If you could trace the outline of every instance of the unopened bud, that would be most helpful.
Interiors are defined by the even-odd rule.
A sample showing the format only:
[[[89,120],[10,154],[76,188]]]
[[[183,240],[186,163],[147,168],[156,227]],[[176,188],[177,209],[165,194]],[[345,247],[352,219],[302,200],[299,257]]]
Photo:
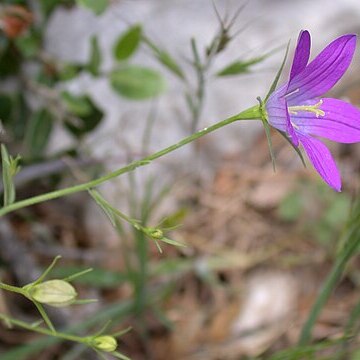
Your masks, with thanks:
[[[100,336],[96,337],[91,340],[91,345],[95,348],[102,351],[107,352],[113,352],[116,350],[117,346],[117,341],[113,336],[107,335],[103,335],[105,336]]]
[[[149,232],[148,233],[150,237],[154,239],[161,240],[164,236],[163,231],[159,229],[153,228],[155,229],[149,229]]]
[[[69,305],[74,302],[77,296],[77,292],[71,284],[63,280],[49,280],[32,286],[29,290],[29,294],[32,300],[34,300],[40,303],[45,304],[56,307],[63,307]]]

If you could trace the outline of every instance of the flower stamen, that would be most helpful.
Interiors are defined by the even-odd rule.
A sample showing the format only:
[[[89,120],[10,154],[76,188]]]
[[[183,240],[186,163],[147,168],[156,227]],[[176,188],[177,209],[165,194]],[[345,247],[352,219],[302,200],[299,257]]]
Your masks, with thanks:
[[[319,102],[313,105],[306,105],[292,106],[288,107],[289,113],[295,115],[297,115],[297,112],[300,111],[310,112],[315,114],[317,118],[321,116],[325,116],[325,111],[321,110],[320,108],[321,104],[322,106],[323,100],[320,99]]]
[[[298,88],[296,89],[291,92],[286,94],[285,97],[285,98],[289,97],[294,94],[298,92],[299,92],[300,89]]]

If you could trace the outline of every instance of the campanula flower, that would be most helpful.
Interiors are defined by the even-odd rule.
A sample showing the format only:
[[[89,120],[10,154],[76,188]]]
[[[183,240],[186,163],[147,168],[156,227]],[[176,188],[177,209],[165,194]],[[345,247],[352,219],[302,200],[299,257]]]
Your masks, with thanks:
[[[286,133],[295,147],[301,145],[314,167],[326,183],[337,191],[341,191],[341,178],[334,160],[329,150],[317,137],[321,137],[341,143],[354,143],[360,141],[360,110],[348,103],[338,99],[322,97],[338,82],[349,66],[356,48],[356,36],[351,34],[341,36],[332,42],[313,60],[309,64],[310,47],[311,39],[308,31],[302,31],[299,36],[288,82],[273,92],[268,99],[265,105],[265,111],[269,124],[279,130]]]

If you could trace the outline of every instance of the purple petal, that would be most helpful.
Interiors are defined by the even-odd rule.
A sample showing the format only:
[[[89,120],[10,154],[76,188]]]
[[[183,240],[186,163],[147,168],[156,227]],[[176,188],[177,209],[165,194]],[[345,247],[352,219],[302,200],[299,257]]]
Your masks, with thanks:
[[[288,110],[286,99],[284,99],[285,103],[286,124],[286,132],[288,135],[293,145],[297,147],[299,145],[299,141],[298,137],[295,132],[295,130],[291,122],[290,117]]]
[[[294,57],[290,74],[290,78],[289,82],[298,74],[305,69],[309,59],[310,53],[311,40],[309,32],[305,30],[306,31],[301,31],[299,35],[297,44]]]
[[[301,143],[311,162],[316,170],[327,184],[334,189],[339,192],[341,191],[341,180],[340,175],[334,160],[330,152],[326,146],[319,140],[306,135],[302,134],[298,132],[297,134]]]
[[[279,130],[287,133],[294,146],[298,146],[299,142],[293,126],[290,119],[287,103],[286,99],[284,95],[286,91],[286,85],[283,86],[271,94],[266,104],[266,112],[267,110],[269,124]]]
[[[286,102],[284,96],[286,92],[287,85],[283,85],[278,89],[271,94],[268,100],[265,105],[268,116],[268,120],[271,126],[272,126],[279,130],[286,132],[287,130],[286,125],[287,127],[286,114],[286,107],[287,109]]]
[[[287,95],[289,105],[298,105],[307,100],[319,97],[331,89],[342,76],[349,66],[353,56],[356,44],[356,35],[349,34],[339,37],[331,43],[310,63],[306,66],[304,70],[296,75],[289,84],[287,92],[290,95]]]
[[[307,112],[300,112],[296,115],[292,115],[291,118],[299,130],[303,133],[319,136],[334,141],[344,143],[351,143],[360,142],[360,110],[348,103],[337,99],[329,98],[324,98],[319,108],[325,112],[325,115],[317,117],[313,113]],[[313,101],[318,103],[318,100]]]

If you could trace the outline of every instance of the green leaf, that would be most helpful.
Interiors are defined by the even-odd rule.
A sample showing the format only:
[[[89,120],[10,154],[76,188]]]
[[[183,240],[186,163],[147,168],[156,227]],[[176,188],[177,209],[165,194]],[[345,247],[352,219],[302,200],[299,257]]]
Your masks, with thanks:
[[[41,44],[40,38],[39,34],[33,32],[24,35],[20,37],[16,38],[16,45],[18,49],[24,57],[29,58],[34,56],[39,52]]]
[[[93,36],[90,41],[91,43],[90,59],[87,67],[88,71],[94,76],[98,76],[99,74],[99,70],[101,63],[102,59],[101,52],[99,46],[98,41],[96,36]]]
[[[78,116],[84,116],[88,115],[91,111],[91,105],[87,97],[85,96],[77,96],[65,91],[61,93],[61,97],[65,104],[68,110],[72,113]]]
[[[179,247],[187,247],[187,245],[175,240],[170,239],[165,237],[160,238],[162,239],[156,239],[158,240],[168,244],[171,245]]]
[[[132,56],[136,51],[140,43],[142,35],[142,27],[139,25],[135,25],[128,29],[125,33],[121,34],[115,44],[114,49],[114,56],[116,60],[121,61],[125,60]]]
[[[3,206],[7,206],[11,204],[15,201],[15,187],[13,181],[14,177],[20,169],[20,166],[18,165],[20,158],[19,156],[15,158],[9,155],[5,145],[1,144],[2,168],[2,174],[4,190],[4,201]]]
[[[180,79],[185,80],[185,76],[181,68],[176,61],[168,52],[163,49],[162,49],[157,46],[149,39],[143,36],[143,40],[145,44],[149,46],[149,47],[153,52],[159,62],[174,74],[180,78]]]
[[[50,112],[45,109],[41,109],[33,114],[29,121],[26,132],[25,139],[26,145],[29,152],[30,157],[36,158],[42,155],[48,143],[53,127],[53,118]]]
[[[300,334],[299,345],[306,345],[310,342],[313,328],[322,310],[345,271],[348,263],[353,257],[357,255],[360,244],[360,228],[359,224],[360,206],[360,202],[358,198],[353,207],[340,240],[342,247],[339,252],[331,270],[324,281],[314,304],[309,314]]]
[[[82,69],[83,71],[84,66],[76,64],[66,63],[68,64],[63,64],[62,68],[59,71],[58,76],[60,81],[66,81],[71,80],[77,76]]]
[[[90,189],[88,192],[104,212],[109,219],[111,223],[115,228],[116,226],[116,214],[114,214],[113,210],[108,204],[98,191],[93,189]]]
[[[219,76],[240,75],[238,74],[248,73],[249,71],[250,66],[262,61],[262,59],[260,58],[256,58],[246,61],[241,61],[241,60],[233,62],[218,72],[216,75]]]
[[[123,360],[131,360],[130,358],[119,352],[115,351],[116,352],[112,352],[112,356],[113,356],[118,359]]]
[[[160,63],[162,64],[172,72],[180,78],[184,80],[185,76],[181,68],[176,62],[174,58],[167,52],[163,50],[161,50],[156,53],[156,56]]]
[[[41,11],[44,16],[47,17],[51,14],[54,9],[59,5],[59,0],[39,0],[40,6]]]
[[[266,102],[273,91],[275,91],[277,85],[283,70],[284,66],[285,65],[289,49],[290,44],[290,40],[287,45],[286,51],[281,65],[270,88],[265,98],[264,102],[266,103]]]
[[[277,130],[285,139],[292,147],[295,150],[299,157],[304,167],[305,168],[306,168],[306,164],[303,155],[300,150],[298,146],[297,148],[292,142],[286,133],[282,131],[277,129]]]
[[[111,271],[99,268],[93,268],[91,272],[88,272],[81,276],[73,280],[74,283],[85,285],[98,288],[107,288],[112,289],[130,280],[128,273]],[[58,266],[52,270],[52,276],[55,278],[67,278],[75,273],[83,271],[88,269],[86,267],[76,266]]]
[[[224,76],[237,75],[247,73],[250,71],[250,67],[261,62],[265,60],[270,56],[279,50],[279,48],[277,48],[261,56],[255,57],[245,61],[239,60],[231,63],[221,70],[215,75],[219,76]]]
[[[76,96],[67,92],[62,92],[61,96],[70,114],[68,118],[65,122],[67,128],[71,133],[77,137],[80,137],[86,133],[92,131],[98,126],[101,121],[103,117],[103,112],[95,105],[90,97],[86,95]],[[75,118],[71,117],[72,114]]]
[[[273,167],[274,172],[276,168],[275,160],[275,157],[272,144],[271,133],[270,127],[269,123],[265,120],[262,120],[263,125],[264,127],[267,140],[269,149],[269,151]]]
[[[152,69],[133,65],[129,65],[113,72],[110,75],[111,84],[115,91],[121,95],[130,99],[139,100],[151,98],[160,95],[165,89],[165,81],[160,73]]]
[[[92,11],[97,15],[99,15],[103,13],[105,11],[109,4],[109,0],[77,0],[77,3],[82,6]]]

